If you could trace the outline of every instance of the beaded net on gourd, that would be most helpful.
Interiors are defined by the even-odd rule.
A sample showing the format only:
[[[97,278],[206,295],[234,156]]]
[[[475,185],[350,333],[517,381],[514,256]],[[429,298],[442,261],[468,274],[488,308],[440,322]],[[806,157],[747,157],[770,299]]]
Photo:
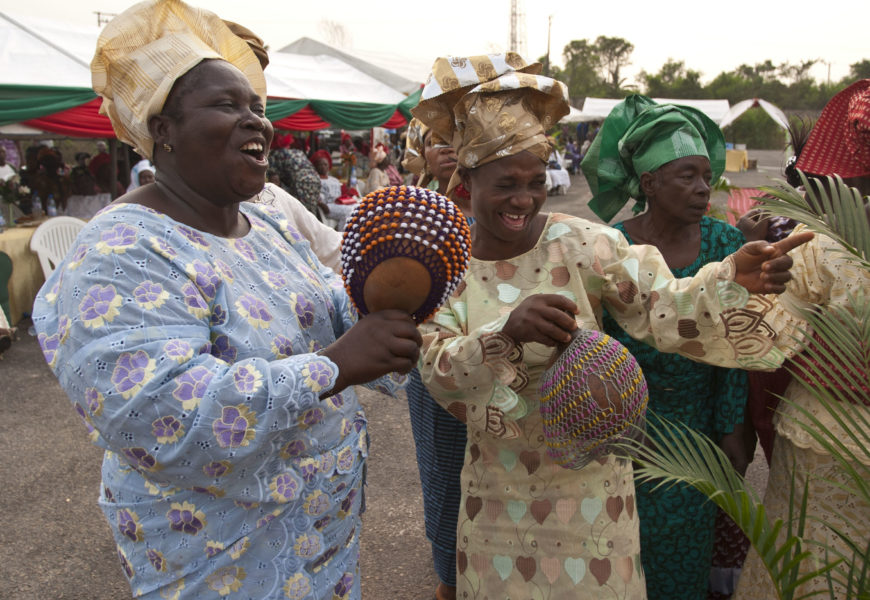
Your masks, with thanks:
[[[431,279],[430,291],[424,302],[411,315],[417,324],[427,321],[446,300],[460,282],[467,267],[470,254],[470,231],[466,220],[460,209],[446,197],[434,191],[413,186],[393,186],[367,194],[359,203],[347,221],[341,248],[341,267],[346,289],[358,312],[363,315],[371,312],[366,305],[363,290],[367,278],[374,268],[388,259],[398,257],[414,259],[425,267]]]
[[[647,384],[637,361],[621,343],[602,332],[591,330],[578,330],[574,339],[542,377],[539,389],[544,438],[548,454],[558,464],[567,468],[580,469],[594,459],[616,451],[615,444],[628,438],[639,439],[642,435],[648,398]]]

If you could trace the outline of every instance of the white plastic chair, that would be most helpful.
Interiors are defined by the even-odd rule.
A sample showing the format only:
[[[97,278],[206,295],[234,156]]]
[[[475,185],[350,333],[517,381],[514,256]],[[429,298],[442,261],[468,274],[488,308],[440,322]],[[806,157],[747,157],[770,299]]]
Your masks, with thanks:
[[[86,225],[86,221],[74,217],[64,216],[57,216],[49,219],[37,227],[30,241],[30,248],[38,256],[46,280],[66,255],[81,229]]]

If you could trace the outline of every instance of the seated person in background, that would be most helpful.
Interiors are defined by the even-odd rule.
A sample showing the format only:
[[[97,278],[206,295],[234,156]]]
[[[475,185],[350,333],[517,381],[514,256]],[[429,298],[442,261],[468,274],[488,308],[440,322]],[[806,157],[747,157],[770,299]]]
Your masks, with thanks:
[[[366,183],[365,190],[365,194],[393,185],[385,170],[390,163],[386,151],[383,146],[379,144],[369,154],[369,162],[371,166]]]
[[[130,183],[126,191],[131,191],[140,185],[145,185],[139,183],[139,173],[144,169],[150,169],[153,177],[154,167],[150,160],[142,158],[131,168],[130,175]],[[133,156],[139,156],[134,153]]]
[[[305,208],[317,216],[321,190],[320,177],[311,162],[302,150],[290,147],[293,143],[294,139],[292,135],[277,136],[268,157],[269,167],[277,173],[282,188],[302,203]]]
[[[75,156],[76,165],[71,169],[69,177],[70,179],[71,195],[75,196],[86,196],[96,194],[96,181],[88,167],[89,154],[85,152],[78,152]]]
[[[155,171],[154,167],[150,166],[143,166],[138,172],[136,176],[137,182],[137,188],[155,182]]]
[[[320,205],[326,216],[335,221],[335,226],[338,231],[343,231],[346,220],[354,208],[356,204],[343,204],[335,202],[342,196],[342,185],[340,181],[329,174],[332,167],[332,159],[329,152],[325,150],[319,150],[312,155],[312,161],[321,181]]]

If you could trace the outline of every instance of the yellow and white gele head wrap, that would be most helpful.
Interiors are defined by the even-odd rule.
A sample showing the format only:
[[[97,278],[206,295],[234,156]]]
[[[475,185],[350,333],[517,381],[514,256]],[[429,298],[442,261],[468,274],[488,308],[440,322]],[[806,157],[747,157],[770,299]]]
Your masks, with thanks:
[[[133,6],[115,18],[105,27],[98,40],[95,55],[91,63],[92,83],[95,92],[103,98],[101,112],[109,117],[118,138],[134,147],[137,152],[148,159],[152,159],[154,142],[148,130],[148,118],[160,113],[174,82],[204,59],[223,59],[238,68],[247,78],[258,95],[266,102],[266,83],[260,63],[246,42],[232,32],[218,16],[208,11],[192,7],[178,0],[149,0]]]
[[[441,57],[436,60],[424,86],[419,104],[411,110],[413,115],[449,143],[454,142],[455,122],[453,116],[453,108],[460,98],[471,89],[507,73],[520,72],[539,74],[543,68],[540,63],[527,63],[523,57],[513,51],[508,53],[482,55],[466,57]]]
[[[459,165],[471,169],[504,157],[528,151],[546,162],[552,150],[550,140],[545,133],[569,112],[567,88],[562,82],[543,76],[521,73],[509,73],[477,86],[464,95],[455,106],[454,113],[457,130],[454,139]]]

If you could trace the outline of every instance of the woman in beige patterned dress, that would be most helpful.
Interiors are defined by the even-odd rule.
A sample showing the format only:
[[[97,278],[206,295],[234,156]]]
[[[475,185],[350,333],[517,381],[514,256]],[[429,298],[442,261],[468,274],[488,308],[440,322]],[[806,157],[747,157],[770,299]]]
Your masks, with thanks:
[[[566,342],[576,327],[600,330],[603,305],[629,333],[661,349],[724,366],[741,366],[765,357],[777,359],[777,332],[765,330],[760,318],[769,307],[749,292],[781,292],[788,277],[789,257],[772,258],[809,238],[797,237],[785,246],[747,246],[721,263],[710,263],[693,279],[674,280],[659,252],[652,246],[630,246],[619,231],[572,216],[539,212],[546,198],[546,159],[551,151],[544,132],[569,110],[564,84],[529,72],[489,77],[506,59],[501,56],[438,59],[414,115],[457,147],[460,179],[470,194],[476,221],[472,229],[472,259],[464,282],[422,332],[424,341],[419,371],[435,399],[468,425],[468,441],[462,477],[462,502],[457,530],[457,598],[566,600],[580,598],[646,599],[645,581],[639,558],[639,535],[631,463],[610,455],[577,471],[558,467],[546,453],[538,404],[538,381],[557,343]],[[480,85],[458,94],[470,82]]]

